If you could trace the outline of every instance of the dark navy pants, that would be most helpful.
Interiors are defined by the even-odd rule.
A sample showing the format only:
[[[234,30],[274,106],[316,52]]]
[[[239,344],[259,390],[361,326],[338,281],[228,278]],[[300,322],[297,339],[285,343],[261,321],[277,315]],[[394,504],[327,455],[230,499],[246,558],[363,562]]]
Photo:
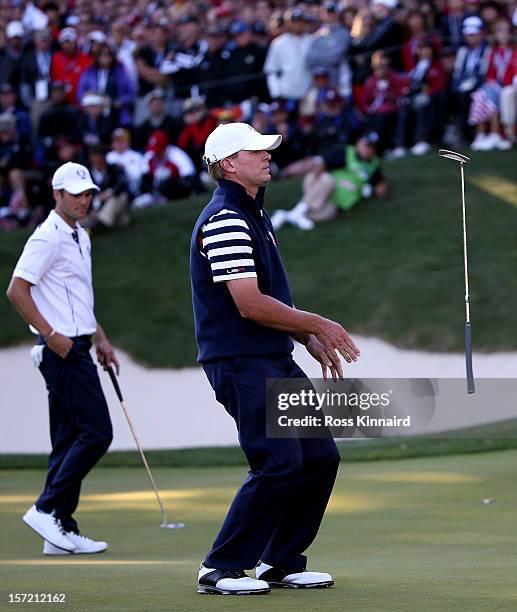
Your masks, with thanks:
[[[49,404],[50,431],[52,448],[48,464],[48,473],[43,493],[36,502],[36,506],[41,510],[49,513],[54,511],[67,531],[78,531],[77,524],[72,516],[78,504],[82,480],[107,450],[112,440],[112,426],[106,401],[101,386],[96,367],[90,355],[91,342],[87,336],[73,339],[74,343],[70,352],[64,360],[45,345],[40,370],[45,380],[48,392]]]
[[[252,569],[260,560],[273,566],[299,571],[306,568],[306,557],[302,554],[315,539],[334,484],[339,462],[339,455],[333,438],[302,439],[294,438],[276,439],[266,437],[266,378],[308,378],[291,357],[276,358],[238,357],[205,364],[204,369],[219,401],[236,421],[240,444],[249,462],[250,470],[246,479],[236,495],[220,531],[205,561],[206,566],[221,569]]]

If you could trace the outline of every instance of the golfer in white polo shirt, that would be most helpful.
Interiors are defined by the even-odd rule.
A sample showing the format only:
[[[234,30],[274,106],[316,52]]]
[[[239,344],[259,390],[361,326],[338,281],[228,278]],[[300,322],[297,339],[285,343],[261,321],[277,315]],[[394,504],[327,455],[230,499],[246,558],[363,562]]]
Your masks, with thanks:
[[[48,392],[52,451],[49,458],[47,478],[43,492],[23,518],[24,522],[44,539],[44,554],[97,553],[107,549],[107,543],[92,540],[80,534],[77,523],[73,516],[78,504],[82,480],[107,450],[112,440],[112,425],[96,367],[90,355],[91,341],[94,334],[98,362],[103,366],[114,365],[118,374],[119,364],[112,348],[95,317],[91,264],[91,245],[89,237],[77,222],[85,218],[92,200],[92,194],[99,188],[93,183],[87,167],[69,162],[57,169],[52,180],[55,208],[30,237],[16,266],[6,295],[38,339],[38,344],[31,352],[44,378]]]

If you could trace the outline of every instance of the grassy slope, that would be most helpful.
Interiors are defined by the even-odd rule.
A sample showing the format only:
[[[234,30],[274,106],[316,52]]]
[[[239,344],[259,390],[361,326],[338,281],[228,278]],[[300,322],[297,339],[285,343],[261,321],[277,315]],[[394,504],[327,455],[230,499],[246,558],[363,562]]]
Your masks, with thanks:
[[[383,337],[401,346],[443,350],[461,350],[463,343],[463,271],[458,169],[456,165],[433,156],[386,165],[393,193],[387,202],[368,202],[304,235],[290,228],[281,231],[280,240],[297,305],[336,318],[354,332]],[[132,227],[95,239],[94,258],[98,316],[116,344],[130,351],[139,361],[155,366],[183,366],[195,363],[188,271],[188,249],[191,227],[205,199],[196,199],[138,213]],[[515,349],[517,345],[517,293],[514,280],[517,267],[517,209],[469,182],[468,190],[471,272],[471,295],[475,348],[481,350]],[[476,154],[466,173],[471,180],[492,177],[492,189],[502,180],[515,181],[516,154]],[[28,337],[24,327],[3,297],[0,301],[0,345],[12,344]],[[24,232],[0,237],[0,287],[6,286],[10,272],[26,236]],[[299,183],[290,181],[271,186],[268,198],[269,209],[292,206],[300,195]]]
[[[265,599],[202,597],[195,594],[195,570],[212,540],[234,492],[244,476],[243,468],[156,470],[156,478],[164,496],[171,520],[185,520],[189,525],[181,531],[160,530],[157,507],[142,469],[95,470],[87,479],[78,516],[86,534],[109,540],[110,552],[94,558],[42,558],[40,539],[21,523],[20,516],[38,492],[44,477],[44,472],[1,472],[0,520],[0,609],[12,609],[7,603],[8,592],[66,592],[69,610],[138,610],[165,611],[226,610],[315,611],[320,611],[403,612],[509,611],[517,608],[514,553],[517,542],[515,527],[516,488],[512,486],[517,450],[479,455],[419,459],[400,462],[343,465],[320,535],[309,554],[311,568],[333,571],[337,587],[323,592],[275,591]],[[482,498],[495,497],[496,504],[482,505]]]

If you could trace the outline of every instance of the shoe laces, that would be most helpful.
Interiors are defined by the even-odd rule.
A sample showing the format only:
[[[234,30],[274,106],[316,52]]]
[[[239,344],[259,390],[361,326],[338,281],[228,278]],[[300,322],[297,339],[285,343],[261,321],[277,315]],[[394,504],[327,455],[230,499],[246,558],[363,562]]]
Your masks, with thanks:
[[[245,571],[241,570],[226,570],[225,572],[229,577],[234,578],[239,578],[246,577]]]
[[[54,516],[54,522],[59,530],[61,534],[66,536],[66,532],[67,533],[62,524],[60,519]]]

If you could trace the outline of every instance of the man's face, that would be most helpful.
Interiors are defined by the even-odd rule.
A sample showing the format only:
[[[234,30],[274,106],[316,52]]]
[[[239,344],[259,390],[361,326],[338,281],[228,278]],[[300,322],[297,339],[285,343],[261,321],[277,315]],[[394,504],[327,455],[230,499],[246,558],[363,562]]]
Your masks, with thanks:
[[[12,92],[2,92],[0,95],[0,106],[4,109],[8,109],[14,106],[16,99],[16,95]]]
[[[228,169],[234,178],[239,180],[243,185],[251,187],[259,187],[264,185],[271,180],[271,176],[269,163],[272,158],[268,151],[263,150],[261,151],[240,151],[236,156],[225,160],[231,165]],[[227,164],[222,165],[226,171]]]
[[[85,218],[88,212],[92,199],[92,191],[89,190],[77,195],[71,194],[63,190],[54,190],[54,196],[56,203],[56,209],[58,213],[67,218],[74,221],[79,221]]]
[[[164,113],[165,106],[164,101],[162,98],[156,97],[152,98],[149,104],[149,110],[152,115],[159,116]]]
[[[374,157],[376,152],[374,148],[370,143],[364,139],[359,139],[356,146],[357,147],[357,151],[360,158],[366,161],[370,161]]]

